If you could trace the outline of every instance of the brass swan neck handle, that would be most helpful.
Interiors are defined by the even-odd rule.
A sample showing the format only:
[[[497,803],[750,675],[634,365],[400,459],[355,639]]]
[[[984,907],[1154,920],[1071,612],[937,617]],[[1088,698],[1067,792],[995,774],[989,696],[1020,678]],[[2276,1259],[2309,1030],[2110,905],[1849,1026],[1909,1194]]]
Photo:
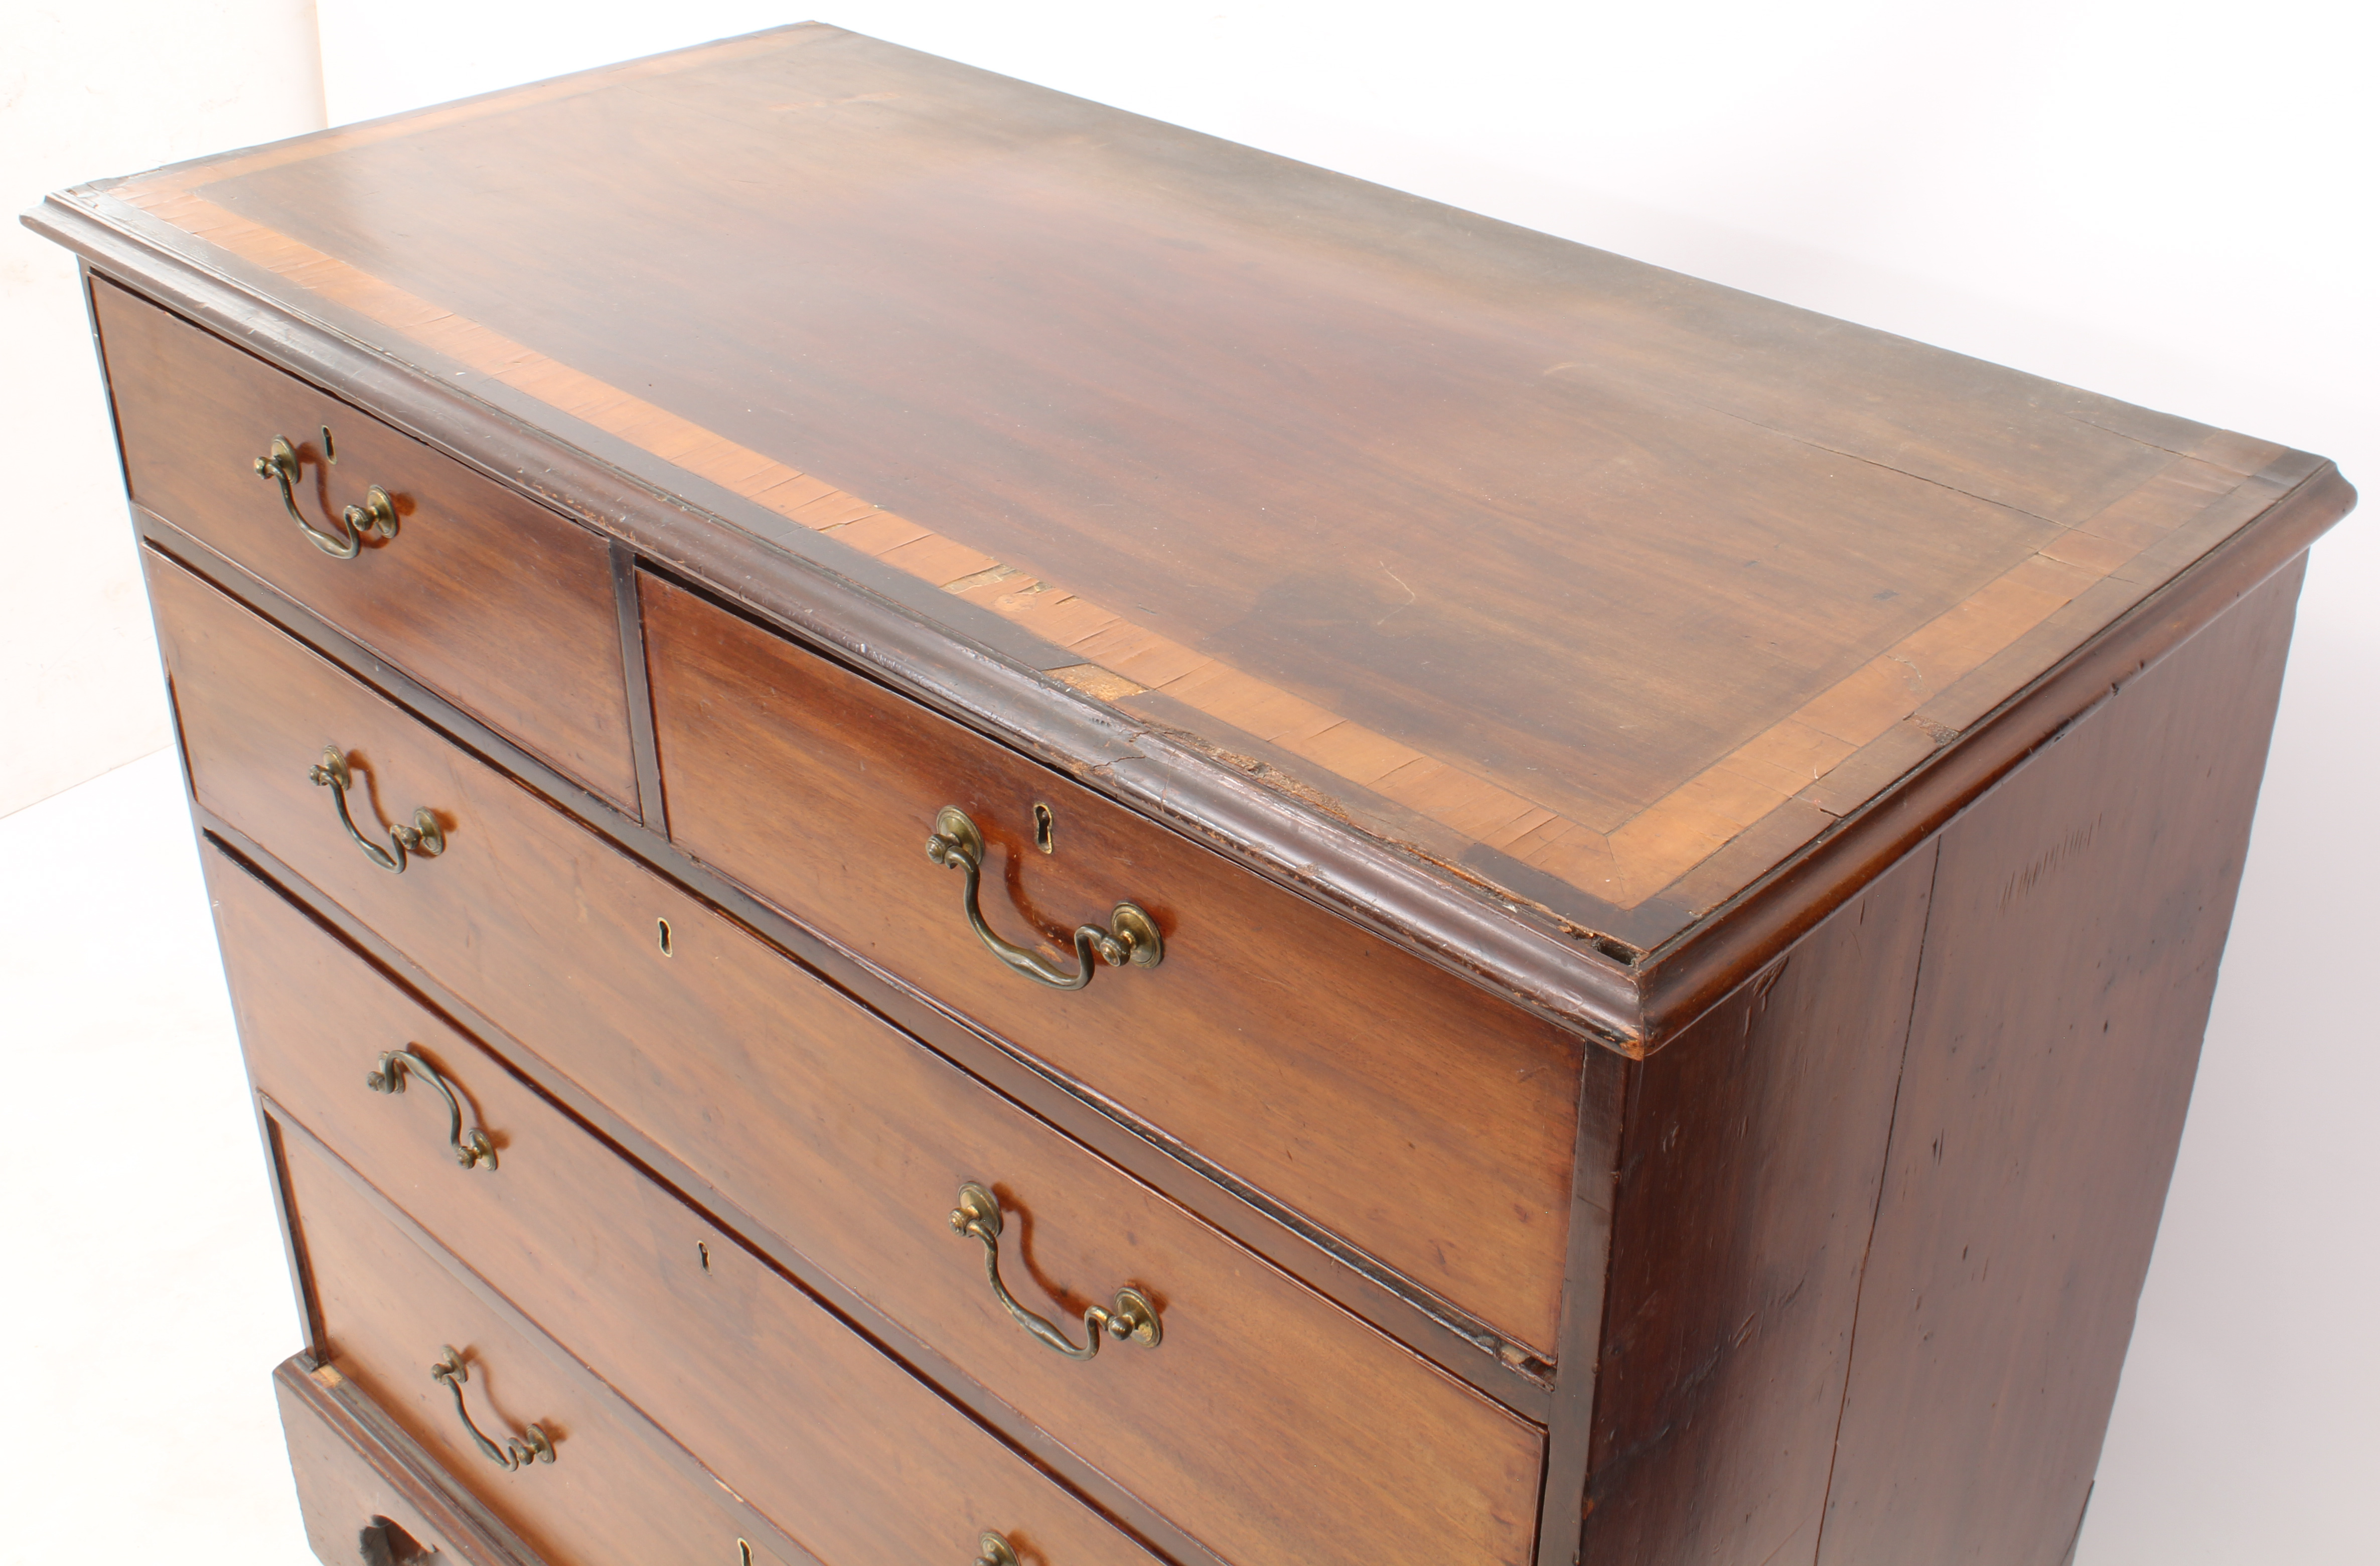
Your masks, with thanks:
[[[440,822],[427,807],[416,808],[412,824],[388,827],[389,845],[384,848],[365,836],[355,824],[347,796],[353,785],[352,771],[337,745],[329,745],[308,774],[310,782],[332,790],[336,816],[349,836],[374,865],[392,873],[403,873],[410,857],[432,858],[444,850],[445,842]]]
[[[1087,1340],[1081,1348],[1072,1344],[1056,1326],[1026,1308],[1009,1290],[1001,1275],[998,1244],[1003,1227],[998,1200],[986,1186],[969,1180],[961,1186],[956,1206],[950,1215],[951,1229],[960,1235],[977,1239],[983,1246],[987,1277],[998,1302],[1027,1333],[1049,1348],[1074,1360],[1087,1361],[1096,1357],[1104,1339],[1135,1342],[1145,1348],[1155,1349],[1162,1340],[1161,1322],[1147,1297],[1135,1288],[1118,1289],[1111,1306],[1091,1305],[1082,1316]]]
[[[380,485],[369,486],[364,504],[344,507],[335,532],[315,527],[300,511],[295,499],[295,487],[300,477],[302,463],[298,449],[283,435],[275,435],[267,455],[252,460],[252,471],[269,481],[276,481],[287,515],[308,540],[325,553],[343,561],[358,557],[366,534],[385,540],[395,538],[399,523],[393,499]]]
[[[457,1414],[480,1452],[506,1471],[517,1471],[533,1462],[551,1464],[556,1460],[553,1443],[538,1424],[530,1423],[520,1437],[508,1437],[502,1448],[480,1430],[468,1413],[461,1384],[468,1379],[468,1369],[458,1350],[447,1344],[443,1358],[429,1368],[432,1380],[446,1386],[453,1394]]]
[[[457,1163],[464,1169],[481,1168],[492,1171],[496,1167],[496,1151],[483,1129],[464,1130],[461,1100],[454,1088],[428,1061],[410,1048],[381,1053],[377,1068],[367,1076],[366,1086],[374,1092],[395,1095],[405,1092],[407,1074],[418,1074],[431,1083],[443,1096],[449,1113],[448,1141]]]
[[[1064,990],[1081,989],[1089,983],[1098,965],[1154,968],[1163,960],[1163,943],[1154,919],[1139,905],[1126,901],[1114,905],[1108,926],[1083,924],[1073,932],[1077,965],[1070,974],[1035,951],[1009,942],[989,928],[979,903],[984,839],[971,818],[954,806],[941,807],[925,849],[932,862],[964,871],[963,910],[982,945],[1012,970],[1038,984]]]

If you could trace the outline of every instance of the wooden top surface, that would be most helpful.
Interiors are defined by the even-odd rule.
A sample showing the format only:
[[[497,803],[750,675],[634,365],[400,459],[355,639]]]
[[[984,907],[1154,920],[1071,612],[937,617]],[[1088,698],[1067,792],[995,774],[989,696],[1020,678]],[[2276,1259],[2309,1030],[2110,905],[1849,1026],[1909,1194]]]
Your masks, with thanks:
[[[1348,828],[1393,845],[1449,884],[1620,956],[1661,948],[1824,835],[2323,467],[2316,460],[823,26],[804,25],[87,188],[295,314],[329,322],[785,549],[898,597],[967,644],[1016,659]]]

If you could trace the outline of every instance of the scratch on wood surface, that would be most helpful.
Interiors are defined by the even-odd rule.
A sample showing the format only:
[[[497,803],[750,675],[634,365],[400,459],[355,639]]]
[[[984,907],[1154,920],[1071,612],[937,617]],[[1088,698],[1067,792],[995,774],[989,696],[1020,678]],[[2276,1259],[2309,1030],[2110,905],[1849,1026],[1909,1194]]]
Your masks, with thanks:
[[[1707,412],[1742,422],[1808,448],[1865,465],[1944,490],[1977,503],[2003,509],[2052,527],[2063,527],[2058,521],[2003,501],[1979,495],[1947,481],[1894,466],[1874,457],[1838,448],[1729,410],[1706,404],[1694,404]]]
[[[1391,606],[1386,614],[1373,623],[1376,629],[1403,609],[1418,601],[1417,593],[1383,561],[1380,568],[1407,595],[1404,603]]]

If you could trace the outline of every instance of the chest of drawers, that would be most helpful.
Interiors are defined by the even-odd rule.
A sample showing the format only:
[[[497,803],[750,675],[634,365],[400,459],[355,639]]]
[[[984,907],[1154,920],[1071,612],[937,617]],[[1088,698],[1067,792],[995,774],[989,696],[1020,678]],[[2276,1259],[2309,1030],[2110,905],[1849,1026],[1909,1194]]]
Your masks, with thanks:
[[[2354,499],[2322,459],[2073,391],[820,26],[803,26],[58,194],[26,221],[82,254],[217,921],[310,1341],[276,1375],[308,1526],[325,1561],[1248,1565],[2060,1561],[2076,1536],[2180,1128],[2254,801],[2306,548]]]

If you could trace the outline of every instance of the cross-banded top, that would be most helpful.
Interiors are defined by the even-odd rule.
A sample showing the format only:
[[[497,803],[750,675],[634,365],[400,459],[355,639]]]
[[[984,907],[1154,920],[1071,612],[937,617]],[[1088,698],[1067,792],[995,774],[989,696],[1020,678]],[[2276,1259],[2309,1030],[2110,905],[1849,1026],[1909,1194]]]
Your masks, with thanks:
[[[1005,625],[1001,649],[1324,813],[1581,930],[1654,949],[1810,844],[2274,502],[2314,466],[2293,454],[836,30],[807,25],[180,167],[106,191],[258,276],[292,310],[378,322],[381,345],[596,452],[672,468],[690,500],[827,565],[904,572],[962,638]]]

